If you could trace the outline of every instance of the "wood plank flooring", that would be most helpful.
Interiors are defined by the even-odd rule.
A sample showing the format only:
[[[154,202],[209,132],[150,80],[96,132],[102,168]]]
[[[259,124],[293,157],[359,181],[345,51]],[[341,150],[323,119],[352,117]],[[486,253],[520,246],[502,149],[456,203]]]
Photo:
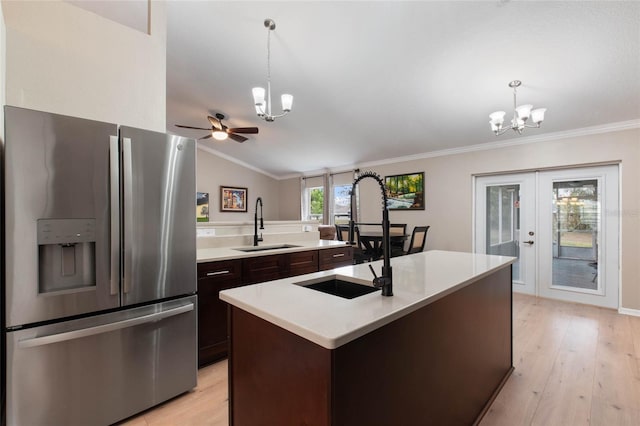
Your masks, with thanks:
[[[483,420],[481,426],[503,425],[507,426],[526,425],[564,426],[575,425],[640,425],[640,317],[620,315],[612,310],[522,295],[514,294],[514,371]],[[199,370],[197,388],[185,394],[121,423],[128,426],[177,426],[228,425],[227,374],[227,362],[223,361]]]

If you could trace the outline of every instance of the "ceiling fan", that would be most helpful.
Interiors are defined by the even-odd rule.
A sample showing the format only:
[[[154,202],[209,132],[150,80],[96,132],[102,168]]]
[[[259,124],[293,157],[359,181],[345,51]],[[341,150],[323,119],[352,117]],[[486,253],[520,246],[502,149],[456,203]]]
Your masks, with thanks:
[[[210,116],[207,117],[211,125],[211,129],[176,124],[175,126],[181,128],[203,130],[211,131],[208,135],[198,138],[198,140],[210,138],[212,137],[217,140],[225,140],[228,138],[241,143],[249,139],[239,134],[257,134],[260,130],[256,127],[251,127],[229,128],[222,123],[222,120],[226,117],[222,114],[218,113],[214,117]]]

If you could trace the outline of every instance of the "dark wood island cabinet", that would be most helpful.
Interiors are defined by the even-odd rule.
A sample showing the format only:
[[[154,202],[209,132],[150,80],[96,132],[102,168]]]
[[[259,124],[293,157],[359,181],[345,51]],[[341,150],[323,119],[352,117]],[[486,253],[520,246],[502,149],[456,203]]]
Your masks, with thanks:
[[[269,287],[269,291],[246,291],[242,288],[222,292],[221,297],[230,303],[229,400],[230,424],[235,426],[277,424],[339,425],[469,425],[478,423],[512,371],[512,331],[511,258],[446,252],[426,252],[394,259],[394,296],[385,298],[377,292],[349,300],[299,287],[299,279],[260,284]],[[355,265],[352,277],[361,279],[371,273],[365,266]],[[320,279],[324,273],[308,275],[310,281]],[[287,307],[295,299],[295,307]]]

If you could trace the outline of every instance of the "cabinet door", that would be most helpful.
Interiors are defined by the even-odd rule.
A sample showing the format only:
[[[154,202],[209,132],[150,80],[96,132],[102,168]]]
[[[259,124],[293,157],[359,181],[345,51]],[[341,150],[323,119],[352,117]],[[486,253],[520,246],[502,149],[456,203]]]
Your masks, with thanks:
[[[227,355],[228,346],[227,313],[227,304],[219,299],[219,291],[242,285],[241,276],[241,260],[231,260],[198,264],[198,363],[199,367],[210,363]]]
[[[279,279],[287,276],[287,259],[286,255],[269,255],[242,259],[243,284],[251,284]]]
[[[318,270],[318,250],[308,250],[310,251],[305,251],[287,254],[289,267],[288,276],[295,276],[319,271]]]
[[[319,253],[319,270],[327,270],[339,267],[351,265],[353,264],[353,248],[345,246],[336,248],[320,250]]]

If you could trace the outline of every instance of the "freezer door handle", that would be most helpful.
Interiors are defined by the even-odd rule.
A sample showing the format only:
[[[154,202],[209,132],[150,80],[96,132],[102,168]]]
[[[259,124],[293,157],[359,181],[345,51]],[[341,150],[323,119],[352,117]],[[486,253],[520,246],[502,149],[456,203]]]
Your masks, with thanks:
[[[120,198],[119,175],[120,171],[119,162],[119,157],[118,140],[117,136],[110,136],[110,230],[110,295],[116,295],[118,291],[120,276],[120,225],[119,227],[120,219],[119,215],[120,207]]]
[[[19,341],[18,348],[28,348],[67,341],[95,335],[157,321],[194,310],[194,303],[189,304],[168,310],[112,323],[76,330],[32,338]]]
[[[131,289],[131,277],[133,261],[133,247],[130,235],[133,230],[133,195],[132,180],[133,176],[132,169],[132,159],[131,138],[122,138],[123,170],[123,193],[124,215],[124,228],[123,239],[124,245],[123,249],[124,253],[123,266],[123,293],[128,293]]]

